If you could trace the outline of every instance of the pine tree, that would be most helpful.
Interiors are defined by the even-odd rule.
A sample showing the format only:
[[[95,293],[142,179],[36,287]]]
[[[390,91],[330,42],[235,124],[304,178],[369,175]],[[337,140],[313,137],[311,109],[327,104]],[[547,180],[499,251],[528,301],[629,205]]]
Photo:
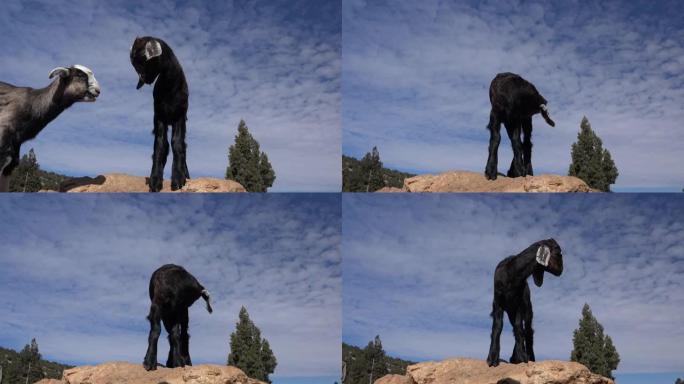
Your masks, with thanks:
[[[269,187],[271,187],[276,178],[275,173],[265,153],[260,151],[260,147],[258,143],[249,132],[245,121],[241,120],[238,127],[238,133],[235,137],[235,144],[229,147],[229,164],[226,171],[226,179],[233,180],[244,186],[247,191],[252,192],[266,192]]]
[[[571,154],[572,160],[568,174],[579,178],[586,182],[590,187],[606,192],[610,191],[610,185],[614,184],[619,174],[614,162],[608,150],[603,148],[601,139],[593,131],[587,118],[583,117],[580,126],[580,131],[577,137],[577,142],[572,144]]]
[[[373,192],[385,186],[385,170],[383,167],[377,147],[373,147],[372,151],[367,153],[361,160],[350,158],[343,156],[343,192]]]
[[[39,362],[41,358],[36,340],[33,338],[30,345],[26,345],[19,354],[19,357],[23,371],[22,373],[22,377],[26,383],[34,383],[43,378],[42,371],[39,366]]]
[[[228,356],[227,365],[238,367],[249,377],[270,383],[269,376],[275,369],[277,365],[277,360],[270,347],[270,345],[266,339],[261,337],[260,329],[251,321],[244,305],[239,312],[239,320],[236,326],[236,331],[230,334],[230,352]]]
[[[344,384],[371,384],[389,373],[388,364],[388,359],[383,349],[380,337],[376,336],[374,340],[370,341],[366,347],[361,350],[360,355],[355,358],[351,359],[346,362],[346,372]]]
[[[366,187],[366,192],[373,192],[384,187],[383,171],[383,167],[377,147],[373,147],[372,151],[366,154],[361,161],[361,175],[363,178],[364,184]]]
[[[573,349],[571,353],[571,361],[579,362],[584,365],[592,372],[613,379],[612,375],[612,371],[616,369],[620,361],[619,355],[610,337],[604,334],[604,330],[602,326],[593,315],[588,304],[585,303],[582,312],[582,317],[579,322],[579,328],[573,332]]]
[[[371,384],[376,380],[384,376],[388,373],[386,358],[379,335],[376,335],[375,339],[368,344],[364,351],[366,362],[368,369],[369,379],[368,383]]]
[[[42,186],[39,174],[39,165],[34,150],[30,149],[28,153],[22,156],[18,165],[14,170],[10,178],[9,190],[12,192],[38,192]]]

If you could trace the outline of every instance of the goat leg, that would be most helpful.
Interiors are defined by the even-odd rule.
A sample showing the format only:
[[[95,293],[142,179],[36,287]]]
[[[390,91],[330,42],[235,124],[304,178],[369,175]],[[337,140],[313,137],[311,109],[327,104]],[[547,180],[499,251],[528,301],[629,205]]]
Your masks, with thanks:
[[[485,175],[488,180],[494,180],[497,178],[498,170],[498,149],[500,142],[500,132],[501,124],[493,111],[490,114],[490,120],[488,127],[490,133],[489,150],[488,159],[485,171]]]
[[[181,357],[181,328],[180,323],[174,323],[170,329],[169,336],[170,349],[169,353],[169,357],[167,363],[167,367],[183,367],[184,365],[183,361]]]
[[[152,168],[149,180],[149,188],[150,192],[159,192],[163,186],[163,173],[167,158],[169,149],[169,145],[167,135],[167,125],[155,116],[154,121],[154,134],[155,138],[154,143],[154,150],[152,158],[153,162]]]
[[[487,359],[488,366],[498,366],[499,362],[500,350],[500,336],[502,331],[503,325],[503,309],[495,302],[493,305],[493,309],[491,314],[493,321],[492,326],[491,339],[489,353]]]
[[[524,348],[524,339],[522,323],[522,312],[519,307],[511,320],[515,341],[514,349],[510,361],[512,364],[516,364],[524,362],[528,362],[528,358]]]
[[[151,327],[148,338],[148,348],[143,364],[144,368],[148,371],[157,369],[157,347],[158,341],[161,331],[161,320],[159,310],[157,306],[153,304],[150,309],[150,312],[148,318]]]
[[[531,117],[523,120],[522,125],[523,134],[524,138],[522,146],[523,146],[523,160],[524,172],[523,177],[528,175],[532,176],[533,172],[531,160],[532,146],[531,138],[532,134],[532,121]]]
[[[9,182],[11,173],[5,171],[12,161],[12,157],[7,155],[5,161],[0,170],[0,192],[9,192]]]
[[[6,139],[0,142],[0,148],[4,149],[0,151],[0,192],[9,192],[9,187],[10,177],[13,170],[19,164],[19,147],[15,145],[13,151],[12,141]]]
[[[175,191],[182,188],[186,183],[186,177],[190,177],[188,175],[186,159],[186,152],[185,133],[186,129],[184,116],[172,125],[172,146],[173,156],[171,189]]]
[[[180,345],[181,349],[180,350],[181,358],[184,364],[191,366],[192,364],[191,359],[189,353],[189,342],[188,325],[189,321],[188,310],[187,307],[181,315],[181,320],[180,322],[181,326]]]
[[[508,177],[518,177],[524,175],[523,165],[523,161],[521,135],[521,125],[519,121],[513,120],[505,123],[506,128],[512,147],[513,153],[513,157],[511,165],[507,174]]]
[[[530,296],[529,287],[526,287],[523,297],[524,303],[524,313],[523,320],[525,343],[525,351],[530,362],[531,361],[535,361],[535,356],[533,346],[533,335],[534,331],[532,327],[533,312],[531,302]]]

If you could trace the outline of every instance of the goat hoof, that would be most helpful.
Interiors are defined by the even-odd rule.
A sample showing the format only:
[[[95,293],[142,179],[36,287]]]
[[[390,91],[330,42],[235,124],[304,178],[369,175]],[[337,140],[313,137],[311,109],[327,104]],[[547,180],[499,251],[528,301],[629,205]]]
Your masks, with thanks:
[[[145,370],[148,371],[156,370],[157,369],[156,364],[151,364],[147,362],[144,362],[143,365]]]
[[[181,179],[176,179],[172,180],[171,187],[172,190],[175,191],[181,189],[186,183],[186,182],[185,178],[179,178]]]
[[[491,171],[487,170],[486,172],[485,170],[485,175],[487,180],[496,180],[497,178],[497,172],[495,171]]]
[[[158,177],[152,176],[149,179],[149,191],[152,192],[157,192],[161,191],[163,184],[163,179]]]

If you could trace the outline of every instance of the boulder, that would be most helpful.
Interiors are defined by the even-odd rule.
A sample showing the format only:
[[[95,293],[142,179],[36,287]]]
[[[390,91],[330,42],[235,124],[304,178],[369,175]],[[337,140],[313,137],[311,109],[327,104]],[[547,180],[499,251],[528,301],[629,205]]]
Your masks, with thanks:
[[[266,384],[264,382],[249,378],[237,367],[205,364],[180,368],[169,368],[159,367],[153,371],[146,371],[141,364],[134,364],[126,362],[110,362],[94,366],[81,366],[65,370],[61,382],[53,379],[44,379],[35,384],[102,384],[125,383],[150,384]]]
[[[496,367],[489,367],[484,360],[457,358],[436,362],[426,362],[408,366],[404,381],[396,375],[389,375],[379,379],[374,383],[389,384],[451,384],[455,383],[464,384],[615,384],[612,380],[590,372],[584,365],[575,362],[551,360],[521,364],[512,364],[502,363]]]
[[[148,178],[134,175],[116,174],[110,174],[100,175],[94,178],[90,177],[84,177],[68,179],[60,184],[60,192],[149,192]],[[235,181],[201,177],[203,178],[188,179],[186,185],[180,190],[174,192],[246,192],[245,188],[240,184]],[[164,180],[162,192],[172,192],[170,186],[170,180]]]
[[[509,178],[501,175],[495,180],[487,180],[483,173],[479,173],[464,171],[452,171],[434,175],[429,174],[415,176],[404,180],[403,191],[408,192],[524,192],[598,192],[587,185],[584,181],[572,176],[563,176],[547,174],[536,176],[530,176],[514,178]]]

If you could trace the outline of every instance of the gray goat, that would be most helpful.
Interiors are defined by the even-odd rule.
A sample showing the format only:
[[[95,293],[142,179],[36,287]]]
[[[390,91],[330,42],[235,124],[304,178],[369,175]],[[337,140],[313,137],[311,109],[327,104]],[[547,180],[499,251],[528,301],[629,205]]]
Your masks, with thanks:
[[[76,102],[94,102],[100,94],[100,87],[91,70],[83,65],[75,65],[69,68],[58,67],[49,72],[49,78],[57,77],[51,84],[44,88],[38,89],[27,87],[19,87],[0,81],[0,192],[7,192],[9,188],[9,177],[19,162],[21,144],[36,137],[44,128],[62,112]]]

